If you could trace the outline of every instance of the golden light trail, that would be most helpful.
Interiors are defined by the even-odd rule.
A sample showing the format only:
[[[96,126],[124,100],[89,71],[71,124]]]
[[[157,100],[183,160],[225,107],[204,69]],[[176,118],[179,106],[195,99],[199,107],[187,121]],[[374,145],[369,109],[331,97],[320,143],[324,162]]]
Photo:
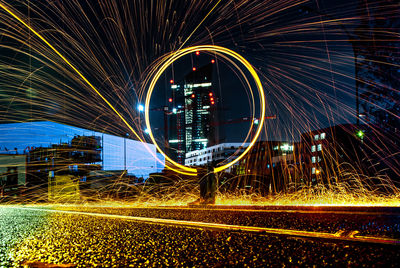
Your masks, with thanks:
[[[385,19],[389,24],[400,12],[382,0],[377,2],[383,9],[375,9],[376,15],[371,16],[363,6],[352,10],[352,4],[328,10],[333,19],[323,19],[319,16],[301,11],[306,0],[258,1],[188,1],[186,6],[165,5],[165,1],[144,1],[150,5],[109,0],[88,2],[95,12],[91,14],[76,1],[51,2],[43,1],[13,1],[0,0],[1,12],[2,59],[0,59],[1,93],[8,110],[0,116],[19,122],[24,115],[30,118],[49,118],[56,123],[60,118],[83,125],[91,124],[113,130],[126,127],[127,121],[142,138],[140,118],[131,112],[132,106],[126,97],[133,93],[139,102],[145,99],[147,89],[143,82],[150,82],[148,74],[154,74],[165,61],[181,48],[202,44],[217,44],[222,47],[235,45],[234,49],[246,58],[250,56],[268,94],[271,110],[279,110],[279,120],[271,121],[268,136],[282,135],[296,141],[302,133],[321,128],[323,120],[333,124],[354,121],[354,103],[349,101],[355,99],[355,81],[365,85],[364,89],[378,90],[392,87],[389,78],[376,81],[354,74],[355,61],[364,62],[363,69],[368,72],[370,64],[381,69],[399,67],[396,56],[390,57],[385,53],[368,58],[354,55],[352,44],[363,47],[374,41],[383,52],[396,49],[395,42],[400,37],[395,27],[385,29],[369,25],[360,25],[356,32],[346,36],[343,31],[344,26],[352,33],[353,26],[362,21],[379,21]],[[218,192],[217,205],[251,205],[358,206],[400,206],[400,192],[389,176],[371,172],[352,162],[339,163],[340,158],[325,154],[326,166],[321,169],[316,185],[312,183],[306,169],[291,163],[278,168],[271,176],[270,198],[257,191],[260,178],[270,179],[265,171],[252,169],[246,176],[236,176],[223,185],[234,192]],[[177,177],[170,185],[157,192],[151,181],[142,186],[115,188],[111,191],[97,190],[96,202],[107,202],[107,198],[128,193],[124,199],[131,206],[129,194],[134,190],[140,193],[132,205],[185,205],[197,197],[198,185],[196,178]],[[369,147],[374,156],[378,154],[388,160],[396,156],[386,146],[381,148]],[[332,72],[337,86],[340,109],[336,110],[338,99],[325,90],[330,89]],[[127,119],[107,123],[107,115],[116,112]],[[214,53],[228,60],[227,66],[242,65],[226,54]],[[41,202],[44,197],[39,194],[32,194],[24,201]],[[332,69],[326,60],[326,42],[332,57]],[[249,181],[249,193],[239,187],[244,178]],[[238,75],[251,80],[246,70],[241,68]],[[398,165],[387,161],[389,170],[398,171]],[[17,102],[32,108],[24,114]],[[373,103],[375,107],[390,112],[380,103]],[[320,176],[330,168],[334,168],[330,176]],[[194,172],[180,170],[181,174],[195,175]],[[376,139],[384,144],[383,136],[378,135]],[[284,118],[293,118],[291,122],[284,123]],[[172,163],[167,168],[178,171]],[[326,27],[322,36],[321,21]],[[121,177],[115,185],[125,183]],[[99,102],[97,90],[103,94]],[[149,19],[142,18],[144,13],[149,14]],[[329,149],[336,153],[333,143]],[[269,138],[261,135],[259,141]],[[365,159],[375,160],[366,154]],[[90,104],[91,111],[84,109]],[[238,37],[231,33],[242,33]],[[172,180],[165,175],[164,180]],[[369,35],[375,32],[379,36]]]
[[[196,27],[186,39],[180,46],[178,50],[182,49],[182,48],[191,37],[196,31],[203,23],[212,12],[214,11],[221,1],[222,0],[218,0],[218,1],[214,6],[207,14],[203,19]]]
[[[141,138],[131,126],[125,119],[115,108],[88,80],[72,63],[68,60],[54,47],[40,34],[36,31],[29,25],[17,15],[3,4],[3,3],[0,2],[0,7],[16,19],[26,27],[33,33],[38,37],[52,50],[69,66],[73,69],[76,73],[97,95],[101,97],[104,101],[118,116],[132,132],[136,137],[139,141],[144,142]]]
[[[155,86],[159,78],[170,65],[181,57],[196,51],[204,51],[225,54],[233,58],[244,65],[244,66],[249,72],[253,78],[259,94],[260,106],[260,122],[255,134],[248,147],[234,160],[222,166],[214,168],[215,173],[225,170],[239,161],[247,154],[257,140],[261,132],[264,123],[265,117],[266,104],[265,97],[261,81],[256,71],[248,61],[236,52],[224,47],[213,45],[200,45],[181,49],[165,57],[163,62],[155,73],[150,82],[145,102],[145,118],[146,126],[149,131],[149,135],[153,143],[157,148],[160,153],[164,156],[167,161],[179,169],[178,172],[188,174],[193,176],[197,174],[197,169],[182,165],[174,161],[164,153],[158,145],[152,133],[149,115],[149,109],[151,97]]]
[[[400,240],[390,238],[367,236],[356,236],[357,231],[346,232],[348,236],[343,236],[341,232],[335,233],[330,233],[306,231],[277,228],[272,228],[252,226],[234,225],[225,224],[190,221],[167,219],[159,218],[141,217],[122,215],[108,214],[88,212],[71,211],[22,207],[13,207],[11,208],[27,210],[42,211],[52,213],[60,213],[98,217],[116,219],[137,221],[147,223],[173,225],[191,228],[215,229],[229,231],[240,231],[264,234],[282,235],[308,238],[312,238],[345,241],[370,243],[383,244],[400,245]]]
[[[235,212],[242,211],[240,212],[271,213],[288,213],[311,214],[323,214],[330,213],[328,214],[349,215],[374,215],[378,216],[387,215],[398,215],[398,213],[394,212],[381,211],[377,212],[372,211],[354,211],[336,210],[330,208],[349,208],[349,209],[361,207],[375,207],[373,206],[335,206],[311,206],[303,205],[299,208],[294,207],[290,208],[278,209],[280,206],[275,204],[274,209],[262,208],[256,209],[252,208],[248,208],[245,206],[231,208],[218,205],[210,207],[196,207],[174,206],[158,206],[147,208],[145,209],[149,209],[153,208],[159,210],[173,210],[208,211],[220,211]],[[314,209],[316,208],[324,208],[324,210]],[[306,211],[305,207],[311,208]],[[287,207],[286,205],[281,207]],[[140,208],[145,208],[143,207],[137,207]],[[93,206],[95,208],[99,207]],[[131,208],[131,206],[128,207]]]

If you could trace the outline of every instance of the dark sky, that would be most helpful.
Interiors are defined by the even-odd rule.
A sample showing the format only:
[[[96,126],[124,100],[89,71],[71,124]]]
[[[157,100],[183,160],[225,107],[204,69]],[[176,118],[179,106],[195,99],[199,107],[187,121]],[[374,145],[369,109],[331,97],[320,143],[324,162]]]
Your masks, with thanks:
[[[324,25],[319,21],[344,18],[354,14],[356,4],[343,1],[322,1],[318,2],[312,1],[306,5],[291,9],[279,15],[270,22],[264,24],[260,23],[255,27],[252,23],[241,25],[239,32],[229,32],[233,36],[238,35],[237,39],[232,38],[233,42],[227,42],[226,46],[242,54],[254,65],[264,83],[267,105],[266,115],[276,115],[278,119],[266,121],[266,129],[261,139],[282,140],[298,140],[300,132],[341,123],[354,122],[354,110],[355,106],[354,89],[354,65],[352,45],[347,41],[349,37],[343,28],[350,31],[354,26],[341,23]],[[228,64],[221,63],[216,66],[219,75],[214,83],[216,87],[220,90],[222,105],[228,109],[223,112],[221,120],[235,119],[250,116],[251,106],[248,97],[248,91],[240,82],[237,74],[230,69]],[[201,65],[201,60],[208,62],[212,56],[201,56],[191,55],[179,64],[174,64],[174,72],[168,70],[166,76],[160,79],[157,90],[154,94],[154,106],[160,106],[165,105],[168,98],[169,82],[171,76],[183,77],[194,66]],[[222,138],[229,142],[243,142],[249,128],[249,123],[221,126]],[[290,27],[296,28],[297,23],[299,30],[288,34],[283,33],[269,37],[264,37],[272,29]],[[156,128],[162,129],[163,122],[160,114],[152,112]],[[246,33],[255,35],[254,41],[245,43]],[[259,116],[259,107],[256,106],[256,116]],[[310,30],[308,24],[315,27]],[[342,7],[347,8],[344,13]],[[159,131],[158,136],[163,136]]]
[[[31,26],[37,29],[74,64],[138,131],[141,127],[137,120],[137,104],[144,101],[146,87],[143,82],[155,60],[165,54],[178,48],[186,41],[185,46],[208,44],[214,44],[227,47],[241,54],[257,69],[263,83],[268,104],[267,115],[277,115],[277,119],[268,121],[262,139],[278,140],[282,139],[297,140],[301,132],[337,123],[354,122],[354,64],[352,47],[344,28],[351,32],[358,25],[354,16],[358,1],[246,1],[239,5],[239,1],[222,1],[206,19],[201,22],[218,1],[96,1],[60,0],[34,3],[28,9],[25,1],[6,1],[26,17],[29,13]],[[7,38],[2,35],[1,64],[17,65],[21,73],[17,79],[0,79],[3,94],[0,102],[3,116],[1,120],[11,119],[33,99],[33,105],[29,105],[41,119],[63,120],[67,123],[85,127],[101,128],[112,133],[122,135],[130,131],[108,106],[52,52],[14,20],[6,17],[2,10],[1,33],[11,32],[15,38]],[[250,115],[250,107],[246,90],[230,67],[219,59],[216,68],[215,86],[220,93],[220,105],[226,108],[221,120],[234,119]],[[189,55],[179,64],[174,64],[174,76],[177,81],[195,66],[199,66],[213,58],[202,53],[199,57]],[[152,103],[155,107],[164,105],[172,69],[168,71],[159,81]],[[227,125],[223,133],[227,141],[242,141],[248,129],[248,124]],[[154,114],[155,126],[160,125],[162,115]],[[9,67],[2,72],[7,77],[16,72]],[[26,81],[30,81],[31,95],[23,94],[28,86]],[[7,48],[5,44],[19,48],[20,52]],[[21,42],[29,39],[31,48]],[[35,71],[31,77],[24,71]],[[15,93],[14,87],[19,88],[20,94]],[[332,18],[340,20],[332,23]],[[25,53],[33,56],[28,58]]]

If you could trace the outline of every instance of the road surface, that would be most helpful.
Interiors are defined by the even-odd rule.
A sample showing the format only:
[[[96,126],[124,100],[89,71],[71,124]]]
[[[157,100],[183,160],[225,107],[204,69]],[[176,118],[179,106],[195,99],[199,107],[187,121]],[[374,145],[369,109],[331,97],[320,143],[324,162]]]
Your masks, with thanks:
[[[348,266],[359,265],[389,267],[395,267],[400,262],[399,237],[400,231],[399,209],[353,209],[317,211],[311,208],[255,208],[192,208],[186,207],[164,208],[140,208],[52,207],[2,206],[0,210],[0,267],[17,267],[27,263],[32,267],[51,263],[56,264],[68,264],[72,267],[93,267],[188,266],[305,266]]]

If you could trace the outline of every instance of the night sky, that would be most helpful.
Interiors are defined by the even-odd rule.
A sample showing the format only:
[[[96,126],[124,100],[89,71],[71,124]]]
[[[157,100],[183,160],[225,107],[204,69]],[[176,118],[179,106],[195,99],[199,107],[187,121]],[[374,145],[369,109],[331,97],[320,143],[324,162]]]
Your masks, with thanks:
[[[220,3],[206,19],[201,22],[218,1],[172,1],[167,4],[162,1],[105,1],[101,3],[75,0],[32,3],[28,9],[25,1],[13,1],[7,3],[22,13],[25,19],[29,13],[31,26],[39,30],[48,40],[68,58],[138,131],[145,128],[138,120],[137,104],[143,103],[146,90],[145,79],[157,58],[184,45],[214,44],[227,47],[241,54],[257,69],[263,83],[267,100],[267,115],[277,115],[277,120],[268,120],[261,139],[280,140],[298,140],[301,132],[341,123],[355,122],[354,73],[353,51],[348,34],[342,28],[351,33],[357,26],[356,9],[358,1],[257,1]],[[9,18],[4,16],[0,23],[2,33],[10,31],[15,38],[2,36],[1,63],[8,64],[8,69],[3,67],[3,75],[15,73],[9,66],[16,64],[21,72],[17,79],[1,79],[2,96],[0,103],[3,122],[26,120],[30,118],[43,120],[49,119],[83,127],[89,127],[119,135],[131,132],[107,105],[68,67],[39,40]],[[221,120],[235,119],[251,115],[248,92],[230,65],[217,58],[214,83],[220,99],[219,105],[225,108]],[[189,55],[169,69],[159,81],[152,100],[152,108],[166,105],[171,76],[177,81],[189,72],[193,66],[199,67],[215,57],[202,52],[201,56]],[[241,142],[248,131],[248,123],[224,126],[221,138],[228,142]],[[154,128],[162,128],[162,113],[152,112]],[[20,40],[30,40],[30,48]],[[5,45],[18,46],[17,52]],[[24,94],[26,87],[31,88],[31,94]],[[162,133],[156,131],[158,140],[162,140]],[[334,18],[340,22],[322,22]],[[29,78],[29,68],[35,73]]]
[[[282,34],[268,38],[264,37],[250,43],[244,43],[240,36],[249,33],[257,34],[251,25],[242,25],[239,32],[231,32],[232,36],[239,36],[237,40],[233,38],[228,47],[242,54],[258,69],[263,80],[267,103],[267,116],[276,115],[277,120],[266,120],[266,127],[262,139],[279,140],[298,140],[300,132],[341,123],[354,123],[355,104],[354,89],[354,62],[350,60],[344,62],[343,58],[351,59],[353,55],[352,45],[347,41],[348,37],[339,25],[335,25],[325,28],[326,32],[318,30],[306,31],[288,35]],[[227,63],[219,61],[215,73],[214,85],[220,93],[221,105],[225,108],[220,115],[222,121],[250,116],[252,106],[248,96],[249,92],[240,81],[240,75],[234,72]],[[270,28],[290,26],[294,23],[306,24],[319,22],[324,17],[319,17],[317,10],[321,12],[330,12],[329,17],[341,18],[346,17],[355,12],[356,3],[350,3],[343,1],[322,1],[317,4],[313,2],[289,10],[280,14],[272,21],[272,25],[261,25],[258,31],[268,32]],[[171,67],[160,80],[153,96],[153,107],[159,107],[167,104],[170,88],[169,80],[173,77],[178,81],[194,67],[207,63],[214,55],[201,55],[201,56],[192,55],[188,56],[178,64],[174,64],[173,71]],[[230,142],[242,142],[246,136],[250,126],[249,122],[221,126],[221,139]],[[157,136],[161,138],[162,132],[156,130],[162,129],[163,123],[161,112],[152,112],[152,118]],[[292,42],[302,41],[306,44],[300,45],[285,45]],[[302,10],[303,6],[309,7],[317,11],[312,15],[308,9]],[[258,103],[256,109],[256,117],[260,117]],[[278,76],[281,70],[286,71],[285,76]],[[346,13],[341,9],[345,5]],[[319,68],[312,68],[308,65],[313,65]],[[325,39],[330,42],[320,42]]]

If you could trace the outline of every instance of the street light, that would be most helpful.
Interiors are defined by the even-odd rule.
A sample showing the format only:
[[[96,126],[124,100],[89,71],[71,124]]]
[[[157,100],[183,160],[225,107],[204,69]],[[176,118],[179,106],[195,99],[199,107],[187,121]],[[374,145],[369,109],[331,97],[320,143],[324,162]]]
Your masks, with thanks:
[[[126,133],[124,139],[123,137],[124,145],[124,169],[126,173],[127,171],[127,166],[126,162],[127,164],[126,158],[127,154],[126,145],[126,139],[130,136],[129,133]]]
[[[145,107],[144,106],[143,104],[139,104],[137,107],[137,108],[139,112],[143,112]]]

